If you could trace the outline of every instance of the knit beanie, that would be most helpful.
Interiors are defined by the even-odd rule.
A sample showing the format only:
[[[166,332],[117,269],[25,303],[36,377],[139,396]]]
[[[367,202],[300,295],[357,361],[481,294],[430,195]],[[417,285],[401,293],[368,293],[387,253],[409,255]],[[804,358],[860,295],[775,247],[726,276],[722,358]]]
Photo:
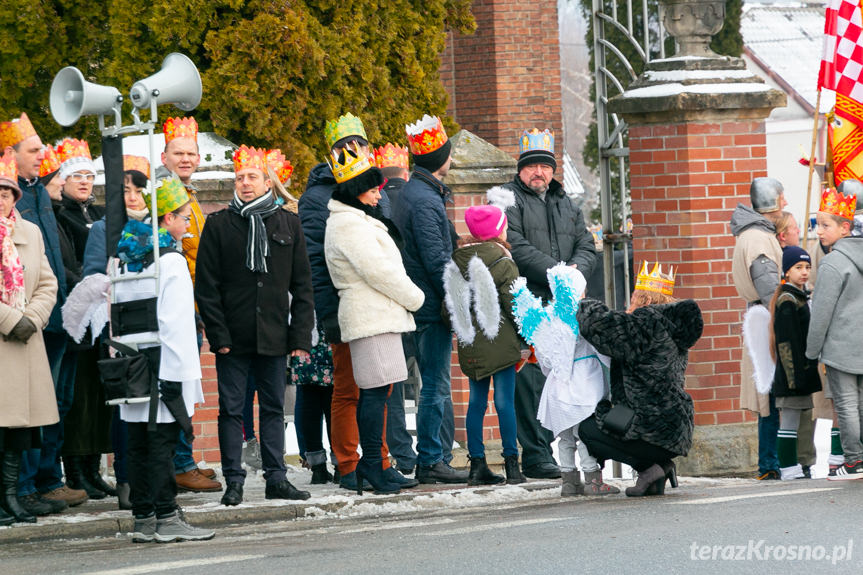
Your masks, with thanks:
[[[803,249],[798,246],[788,246],[783,249],[782,263],[783,275],[787,274],[790,269],[799,262],[811,263],[810,255]]]
[[[415,165],[418,165],[433,173],[442,167],[450,156],[451,148],[451,141],[447,140],[441,147],[434,151],[424,154],[412,154]]]
[[[517,170],[520,171],[526,166],[534,164],[545,164],[551,166],[553,170],[557,167],[556,161],[553,153],[546,150],[538,150],[527,150],[520,155],[517,164]]]
[[[491,205],[482,205],[480,206],[472,206],[467,209],[464,216],[466,225],[473,236],[481,240],[486,240],[498,237],[503,229],[507,227],[507,218],[505,214],[499,207]]]

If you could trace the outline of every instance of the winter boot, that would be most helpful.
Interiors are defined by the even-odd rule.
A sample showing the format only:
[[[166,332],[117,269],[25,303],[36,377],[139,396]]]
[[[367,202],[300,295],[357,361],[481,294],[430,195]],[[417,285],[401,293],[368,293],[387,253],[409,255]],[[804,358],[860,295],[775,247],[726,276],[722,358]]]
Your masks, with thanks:
[[[262,469],[262,461],[260,445],[255,437],[254,437],[246,441],[242,449],[242,460],[249,468],[257,470]]]
[[[36,523],[36,517],[27,511],[20,502],[17,495],[17,486],[20,468],[21,452],[3,451],[2,470],[2,497],[0,497],[0,505],[6,513],[13,516],[16,522]]]
[[[561,473],[562,479],[561,496],[570,496],[583,495],[585,491],[585,487],[581,480],[581,474],[577,469],[569,472],[563,471]]]
[[[518,484],[526,482],[526,478],[522,473],[520,467],[517,454],[513,455],[504,456],[504,462],[506,478],[506,484]]]
[[[84,478],[84,457],[74,456],[64,456],[63,461],[64,469],[66,474],[67,484],[70,488],[78,490],[84,490],[87,494],[89,499],[100,500],[106,497],[105,492],[100,490]]]
[[[103,492],[108,496],[113,497],[117,496],[116,488],[107,483],[102,477],[100,468],[101,462],[101,454],[91,454],[81,458],[82,464],[82,474],[85,480],[97,489]]]
[[[311,484],[325,484],[330,482],[333,478],[327,469],[326,452],[322,450],[320,451],[310,452],[306,452],[306,459],[310,466],[312,471],[312,475]]]
[[[210,529],[193,527],[187,523],[181,515],[179,511],[175,511],[166,516],[157,518],[154,536],[155,541],[162,543],[181,541],[207,540],[212,539],[215,535],[215,531]]]
[[[468,479],[468,485],[496,485],[504,482],[505,478],[501,475],[494,474],[488,467],[485,456],[481,457],[470,457],[470,469]]]
[[[659,465],[655,464],[638,473],[638,477],[634,486],[625,489],[626,495],[630,497],[640,497],[646,495],[649,488],[653,484],[661,479],[664,485],[666,478],[665,470]]]
[[[130,498],[130,485],[127,481],[126,483],[117,483],[117,493],[119,509],[124,510],[132,510],[132,504]]]
[[[584,495],[600,495],[617,494],[621,491],[613,486],[604,483],[602,477],[602,469],[591,472],[585,472],[585,480]]]

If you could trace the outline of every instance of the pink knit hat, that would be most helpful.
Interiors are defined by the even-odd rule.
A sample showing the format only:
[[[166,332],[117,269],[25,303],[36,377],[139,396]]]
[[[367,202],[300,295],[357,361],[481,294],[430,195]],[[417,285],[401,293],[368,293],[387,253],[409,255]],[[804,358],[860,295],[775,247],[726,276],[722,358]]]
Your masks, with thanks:
[[[499,207],[491,205],[483,205],[479,206],[472,206],[467,209],[465,213],[465,222],[471,234],[475,237],[481,240],[486,240],[498,237],[503,229],[507,227],[507,219],[505,214]]]

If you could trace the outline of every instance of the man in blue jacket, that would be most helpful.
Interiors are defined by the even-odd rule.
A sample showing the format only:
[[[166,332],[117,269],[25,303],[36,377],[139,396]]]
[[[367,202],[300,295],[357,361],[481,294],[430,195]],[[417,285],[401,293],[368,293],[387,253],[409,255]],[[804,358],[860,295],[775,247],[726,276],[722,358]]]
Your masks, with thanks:
[[[425,297],[424,305],[415,313],[417,358],[422,380],[417,416],[418,460],[416,479],[423,483],[462,483],[467,481],[468,472],[452,469],[445,457],[452,445],[452,438],[444,438],[450,445],[443,445],[441,437],[447,403],[451,404],[451,389],[450,372],[452,341],[450,330],[441,317],[441,305],[444,294],[443,271],[452,254],[453,242],[444,205],[451,193],[441,180],[447,174],[451,160],[451,145],[439,118],[425,115],[422,120],[406,127],[409,144],[415,167],[410,179],[402,190],[394,220],[404,240],[403,256],[406,270],[412,281],[423,290]]]

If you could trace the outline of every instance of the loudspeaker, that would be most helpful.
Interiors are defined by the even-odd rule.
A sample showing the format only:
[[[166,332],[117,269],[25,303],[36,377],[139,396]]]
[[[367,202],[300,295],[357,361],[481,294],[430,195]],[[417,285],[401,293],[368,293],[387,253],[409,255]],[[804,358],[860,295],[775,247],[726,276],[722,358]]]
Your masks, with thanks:
[[[122,103],[122,96],[117,88],[87,82],[80,71],[76,67],[69,66],[60,70],[52,82],[49,99],[52,116],[61,126],[71,126],[83,115],[104,115],[113,113],[115,107]]]
[[[159,105],[163,104],[172,103],[178,108],[187,112],[196,108],[201,101],[202,93],[202,85],[200,76],[194,63],[185,55],[178,53],[171,53],[163,61],[161,71],[149,77],[135,83],[130,90],[130,97],[135,107],[141,109],[149,108],[154,97]]]

